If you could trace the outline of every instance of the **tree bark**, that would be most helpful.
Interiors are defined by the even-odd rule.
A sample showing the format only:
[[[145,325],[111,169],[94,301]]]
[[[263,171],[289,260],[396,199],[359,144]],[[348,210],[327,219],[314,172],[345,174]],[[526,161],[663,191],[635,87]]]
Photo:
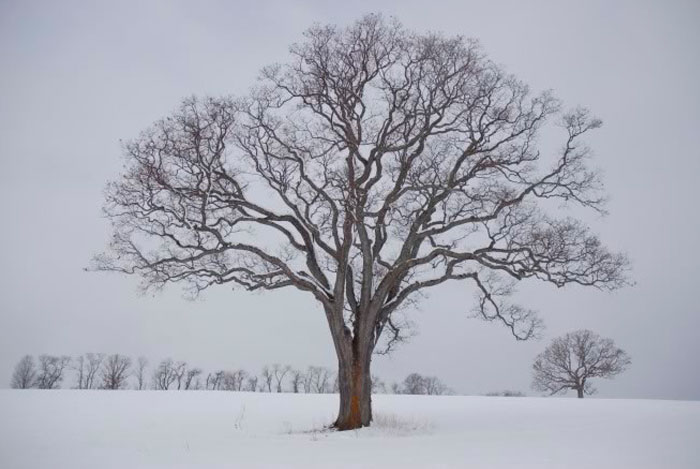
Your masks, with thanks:
[[[583,398],[584,396],[584,392],[583,387],[581,387],[576,389],[577,391],[577,397],[579,398]]]
[[[370,365],[372,352],[366,348],[363,350],[353,345],[350,354],[339,354],[338,382],[340,398],[339,414],[333,426],[339,430],[349,430],[369,426],[372,419],[371,400],[371,382]]]

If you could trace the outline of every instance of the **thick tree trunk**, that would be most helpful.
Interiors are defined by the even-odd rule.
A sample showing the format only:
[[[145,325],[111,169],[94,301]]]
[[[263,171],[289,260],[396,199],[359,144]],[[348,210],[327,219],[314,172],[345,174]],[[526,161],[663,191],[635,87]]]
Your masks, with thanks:
[[[584,390],[581,386],[580,388],[577,388],[577,397],[579,398],[583,398],[584,396]]]
[[[372,354],[370,350],[360,351],[353,347],[352,353],[347,356],[339,356],[338,382],[340,397],[339,415],[333,426],[339,430],[349,430],[369,426],[372,419],[371,400],[371,384],[370,363]]]

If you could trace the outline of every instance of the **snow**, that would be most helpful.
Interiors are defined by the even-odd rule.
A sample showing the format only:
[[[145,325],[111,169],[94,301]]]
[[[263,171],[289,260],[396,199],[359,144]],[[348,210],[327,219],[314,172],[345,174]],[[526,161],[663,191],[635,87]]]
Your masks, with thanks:
[[[199,391],[154,391],[0,390],[0,468],[75,468],[304,467],[359,467],[562,468],[700,468],[700,402],[644,400],[484,397],[450,396],[445,397],[378,395],[374,397],[375,426],[357,431],[333,432],[322,428],[332,420],[338,404],[337,395],[272,394]]]

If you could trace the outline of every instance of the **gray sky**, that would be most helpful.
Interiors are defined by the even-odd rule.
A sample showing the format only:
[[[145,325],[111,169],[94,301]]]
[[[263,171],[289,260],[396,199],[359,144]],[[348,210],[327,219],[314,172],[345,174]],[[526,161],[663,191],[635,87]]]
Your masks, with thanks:
[[[7,386],[14,364],[24,353],[76,354],[93,351],[185,359],[206,369],[243,367],[256,372],[266,363],[336,365],[324,314],[310,299],[291,290],[267,294],[251,294],[222,287],[208,291],[200,301],[187,301],[176,287],[154,297],[137,295],[136,279],[81,270],[107,242],[108,224],[101,216],[102,188],[121,169],[120,139],[128,139],[175,108],[181,98],[189,95],[245,93],[262,65],[285,59],[287,48],[314,21],[346,24],[364,13],[380,11],[398,17],[409,29],[442,31],[480,39],[489,56],[538,90],[550,88],[569,105],[584,104],[604,120],[604,127],[589,138],[611,197],[606,219],[588,214],[586,219],[610,247],[630,253],[636,286],[612,294],[573,287],[561,290],[538,284],[521,285],[518,301],[539,310],[547,326],[543,340],[517,344],[503,327],[467,318],[473,291],[451,283],[436,289],[411,316],[418,335],[388,358],[376,357],[373,371],[388,380],[399,380],[411,371],[437,375],[458,392],[481,393],[508,388],[529,392],[531,362],[551,338],[574,329],[587,327],[612,338],[633,357],[632,369],[613,381],[597,382],[600,397],[700,399],[700,308],[698,304],[700,269],[697,177],[700,172],[700,2],[567,2],[375,1],[337,2],[41,2],[0,0],[0,266],[0,385]]]

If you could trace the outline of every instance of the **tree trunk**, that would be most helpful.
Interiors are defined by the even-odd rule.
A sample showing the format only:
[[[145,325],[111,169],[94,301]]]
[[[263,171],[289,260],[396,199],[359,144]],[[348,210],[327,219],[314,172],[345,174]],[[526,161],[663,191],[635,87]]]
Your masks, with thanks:
[[[372,351],[368,350],[359,351],[357,347],[352,347],[352,351],[349,356],[342,354],[338,356],[339,361],[338,382],[340,398],[339,415],[333,426],[339,430],[349,430],[369,426],[372,419],[371,402],[371,383],[370,366]]]
[[[577,391],[577,397],[579,398],[583,398],[584,396],[584,391],[583,387],[581,387],[576,389]]]

